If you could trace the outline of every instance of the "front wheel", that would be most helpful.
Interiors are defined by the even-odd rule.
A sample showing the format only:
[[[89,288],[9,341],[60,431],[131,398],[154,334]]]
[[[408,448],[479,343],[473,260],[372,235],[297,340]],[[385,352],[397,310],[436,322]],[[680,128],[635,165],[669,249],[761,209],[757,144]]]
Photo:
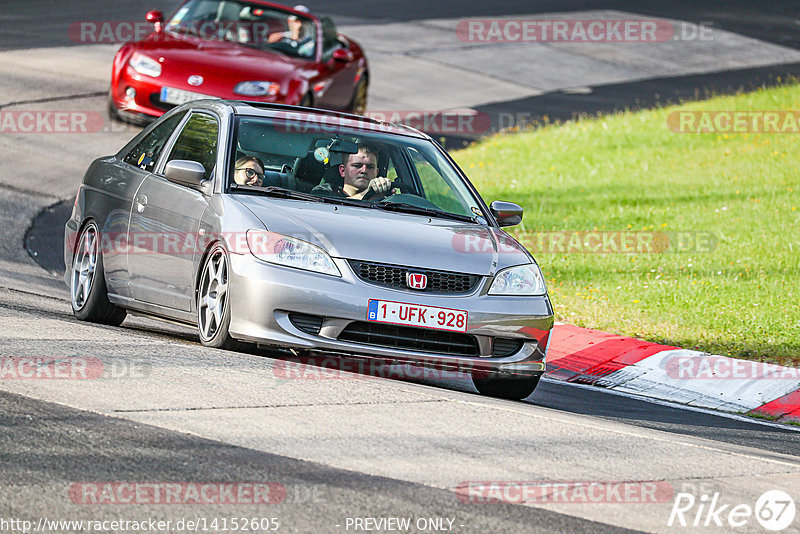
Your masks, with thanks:
[[[126,316],[126,310],[115,305],[109,301],[107,294],[107,288],[104,275],[103,260],[100,244],[101,236],[97,224],[93,221],[89,221],[84,227],[80,235],[73,259],[70,278],[70,298],[74,316],[79,320],[115,326],[121,324]]]
[[[541,374],[531,376],[519,377],[493,377],[492,375],[484,373],[473,373],[472,377],[473,383],[480,394],[487,396],[512,400],[521,400],[526,398],[532,394],[536,388],[541,378]]]
[[[230,350],[238,350],[242,344],[229,336],[230,314],[229,289],[229,261],[227,251],[220,245],[216,245],[207,256],[202,268],[200,282],[197,293],[198,326],[199,336],[202,344],[206,346]]]

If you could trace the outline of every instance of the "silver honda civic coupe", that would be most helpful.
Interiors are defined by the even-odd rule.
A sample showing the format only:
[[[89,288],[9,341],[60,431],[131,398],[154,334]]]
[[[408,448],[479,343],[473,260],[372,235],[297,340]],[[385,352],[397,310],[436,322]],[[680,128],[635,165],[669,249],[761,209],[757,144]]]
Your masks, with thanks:
[[[323,354],[469,371],[479,393],[519,400],[532,394],[545,368],[545,359],[554,317],[542,272],[529,252],[501,228],[521,223],[522,207],[498,200],[487,206],[454,161],[431,137],[411,128],[347,114],[288,106],[203,99],[177,107],[137,135],[118,154],[94,160],[82,180],[65,233],[65,278],[77,319],[118,326],[128,312],[195,325],[203,345],[234,350],[248,344],[278,348],[298,354]]]

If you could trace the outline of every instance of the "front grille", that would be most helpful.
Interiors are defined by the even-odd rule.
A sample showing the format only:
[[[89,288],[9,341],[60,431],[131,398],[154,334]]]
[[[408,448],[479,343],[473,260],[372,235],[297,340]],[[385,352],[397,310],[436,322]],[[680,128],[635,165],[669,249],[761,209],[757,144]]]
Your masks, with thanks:
[[[347,326],[337,338],[342,341],[348,341],[389,348],[402,349],[456,356],[477,356],[479,351],[475,337],[462,333],[441,331],[419,328],[364,322],[354,322]]]
[[[292,313],[289,316],[291,323],[300,330],[306,333],[314,335],[318,335],[321,329],[323,318],[319,316]]]
[[[521,340],[506,338],[494,338],[493,345],[492,356],[497,357],[502,357],[509,356],[519,351],[523,344]]]
[[[406,280],[407,272],[422,273],[427,276],[427,287],[423,290],[413,290],[422,292],[435,293],[468,293],[472,291],[480,279],[480,276],[467,274],[418,268],[349,260],[351,266],[358,277],[367,282],[387,287],[402,289],[409,289]]]

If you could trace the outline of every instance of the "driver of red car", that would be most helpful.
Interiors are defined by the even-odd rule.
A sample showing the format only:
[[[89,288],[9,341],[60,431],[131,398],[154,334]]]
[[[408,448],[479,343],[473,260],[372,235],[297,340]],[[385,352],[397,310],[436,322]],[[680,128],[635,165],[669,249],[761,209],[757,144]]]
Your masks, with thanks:
[[[294,15],[290,15],[287,19],[287,23],[288,31],[271,33],[268,37],[268,43],[275,44],[279,46],[288,48],[301,56],[310,56],[313,51],[314,43],[313,28],[311,24]],[[310,9],[302,5],[296,5],[293,9],[305,13],[310,13]]]

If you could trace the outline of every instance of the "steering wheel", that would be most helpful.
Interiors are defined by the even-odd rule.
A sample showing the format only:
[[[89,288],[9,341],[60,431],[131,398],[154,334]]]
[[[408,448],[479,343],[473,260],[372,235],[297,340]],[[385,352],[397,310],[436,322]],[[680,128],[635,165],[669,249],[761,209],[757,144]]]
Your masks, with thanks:
[[[383,192],[372,190],[364,196],[362,200],[367,201],[376,202],[381,201],[385,201],[386,199],[403,193],[404,184],[398,182],[395,186],[394,182],[388,191]],[[397,190],[401,193],[391,193],[395,190]]]

